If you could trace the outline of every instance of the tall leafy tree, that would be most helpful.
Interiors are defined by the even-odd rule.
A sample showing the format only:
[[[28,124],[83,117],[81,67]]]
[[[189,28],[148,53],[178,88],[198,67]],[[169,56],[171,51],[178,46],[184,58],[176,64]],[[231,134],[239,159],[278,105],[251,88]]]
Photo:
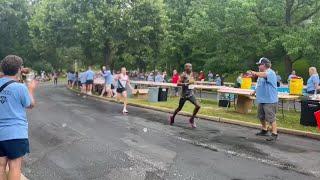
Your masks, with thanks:
[[[123,51],[124,49],[123,56],[122,55],[124,62],[127,57],[132,61],[134,61],[130,63],[137,68],[141,70],[146,70],[148,63],[150,68],[154,68],[154,67],[160,59],[160,54],[166,27],[166,15],[164,9],[162,0],[142,0],[140,1],[134,1],[129,4],[128,5],[123,17],[124,22],[126,28],[124,46]]]
[[[315,20],[317,21],[320,11],[320,2],[317,0],[272,0],[268,1],[260,0],[256,0],[253,12],[259,21],[259,25],[262,26],[269,42],[269,49],[277,56],[282,57],[285,65],[285,69],[287,74],[291,72],[293,63],[302,58],[307,56],[312,48],[308,36],[314,33]]]
[[[75,29],[77,33],[77,37],[84,51],[84,53],[90,61],[89,63],[97,62],[96,59],[104,59],[104,64],[113,66],[114,62],[113,58],[116,51],[118,44],[122,41],[124,27],[122,21],[123,12],[126,7],[126,0],[102,0],[98,1],[86,0],[73,0],[73,2],[69,12],[75,21]]]
[[[174,0],[166,0],[165,2],[166,12],[168,19],[167,33],[165,39],[164,51],[163,52],[166,62],[174,66],[171,68],[177,68],[181,70],[183,66],[182,65],[188,61],[190,61],[190,57],[192,53],[191,49],[192,50],[185,33],[186,29],[188,29],[190,25],[189,22],[189,18],[188,14],[193,0],[182,0],[178,1]]]
[[[32,46],[30,42],[30,39],[28,31],[28,21],[30,17],[30,8],[27,0],[1,0],[0,3],[0,45],[0,59],[9,54],[16,54],[24,58],[25,60],[30,61],[34,54]]]
[[[60,0],[54,1],[47,0],[43,0],[35,3],[35,9],[32,16],[31,20],[29,21],[30,35],[32,38],[33,45],[34,47],[40,55],[40,58],[43,62],[48,61],[55,69],[59,69],[64,68],[64,63],[62,60],[61,54],[58,53],[59,48],[67,48],[75,45],[75,32],[73,26],[72,17],[71,19],[66,8],[69,6],[69,1]],[[68,56],[66,54],[62,56]]]

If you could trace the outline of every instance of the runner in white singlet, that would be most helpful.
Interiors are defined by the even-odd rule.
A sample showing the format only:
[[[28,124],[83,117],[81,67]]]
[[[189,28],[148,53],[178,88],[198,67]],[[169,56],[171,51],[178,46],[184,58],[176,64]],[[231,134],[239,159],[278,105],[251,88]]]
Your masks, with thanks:
[[[121,70],[120,74],[116,76],[115,80],[117,85],[117,100],[119,100],[123,99],[124,105],[123,109],[123,113],[126,114],[128,113],[127,108],[127,91],[126,86],[127,86],[131,89],[133,89],[131,85],[130,84],[129,76],[126,74],[127,72],[125,67],[122,67]]]

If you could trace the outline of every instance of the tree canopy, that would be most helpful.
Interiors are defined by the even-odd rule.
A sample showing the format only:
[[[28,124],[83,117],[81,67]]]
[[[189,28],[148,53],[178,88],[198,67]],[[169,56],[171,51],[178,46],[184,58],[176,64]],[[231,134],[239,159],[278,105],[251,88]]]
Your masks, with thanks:
[[[9,54],[17,54],[26,59],[27,64],[36,68],[55,69],[61,70],[71,68],[76,60],[81,66],[104,64],[116,69],[122,66],[141,71],[151,70],[155,68],[169,70],[176,69],[181,70],[184,63],[189,62],[193,63],[196,70],[209,70],[219,73],[230,73],[247,70],[254,67],[254,62],[260,57],[264,56],[270,58],[273,62],[285,65],[285,74],[290,74],[294,62],[304,59],[316,67],[320,56],[320,2],[316,0],[178,0],[59,0],[52,1],[47,0],[0,0],[0,59]]]

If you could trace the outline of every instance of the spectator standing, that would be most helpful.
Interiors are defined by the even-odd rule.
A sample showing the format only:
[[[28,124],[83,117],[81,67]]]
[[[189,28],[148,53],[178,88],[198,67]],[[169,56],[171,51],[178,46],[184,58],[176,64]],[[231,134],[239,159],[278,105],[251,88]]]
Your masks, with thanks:
[[[68,87],[71,87],[72,85],[72,73],[73,72],[69,71],[68,70],[67,75]]]
[[[177,84],[180,78],[179,74],[178,74],[177,70],[175,70],[173,71],[172,82],[173,84]],[[174,87],[175,95],[176,96],[178,97],[179,95],[179,87]]]
[[[203,71],[200,71],[198,78],[199,81],[204,81],[205,79],[205,75]]]
[[[145,78],[144,73],[140,73],[139,76],[139,80],[141,81],[145,81]]]
[[[41,71],[41,80],[44,81],[45,81],[45,71]]]
[[[242,79],[243,73],[242,73],[237,77],[236,82],[236,87],[235,85],[236,88],[240,88],[242,83]]]
[[[276,71],[277,81],[277,87],[280,87],[282,83],[282,79],[278,72],[279,71]]]
[[[216,75],[215,84],[217,86],[222,86],[222,80],[219,74]]]
[[[92,95],[93,86],[95,74],[93,70],[92,72],[92,67],[90,66],[89,65],[88,69],[85,74],[86,75],[86,79],[87,93],[88,95]]]
[[[162,74],[163,80],[163,82],[168,82],[168,78],[166,70],[165,72],[164,70]]]
[[[29,151],[28,128],[28,123],[26,113],[26,108],[33,108],[35,104],[34,95],[37,83],[34,79],[28,83],[28,87],[24,84],[18,83],[19,79],[18,77],[21,72],[21,69],[23,62],[22,58],[14,55],[10,55],[2,59],[1,66],[4,76],[0,78],[0,127],[0,174],[1,178],[7,179],[7,175],[9,180],[17,180],[21,178],[21,169],[23,158]],[[7,165],[9,169],[8,175],[6,172]]]
[[[81,87],[81,93],[85,93],[86,94],[87,93],[86,78],[86,72],[81,72],[79,75]]]
[[[257,85],[254,94],[256,94],[256,98],[258,105],[258,116],[262,126],[261,131],[256,134],[258,136],[268,136],[268,123],[270,123],[272,127],[272,135],[265,140],[270,141],[276,141],[278,137],[277,130],[276,115],[278,104],[277,80],[276,74],[271,68],[271,61],[266,58],[261,58],[257,64],[259,67],[259,72],[251,71],[251,74],[258,77]]]
[[[291,74],[288,76],[288,80],[287,81],[289,85],[290,83],[291,78],[296,77],[296,71],[294,69]]]
[[[144,81],[145,79],[144,73],[139,73],[139,81]]]
[[[319,85],[319,76],[317,72],[317,69],[314,67],[310,67],[309,70],[309,74],[310,76],[307,82],[307,93],[310,95],[317,94],[317,91],[319,88],[318,89]]]
[[[57,87],[58,81],[58,75],[57,71],[54,71],[53,74],[54,85],[56,85]]]
[[[77,86],[78,79],[78,75],[79,77],[78,72],[74,72],[72,75],[72,87],[73,89],[76,84]]]
[[[102,91],[101,96],[101,97],[103,96],[106,91],[107,93],[107,97],[112,97],[112,90],[113,76],[110,70],[111,69],[107,69],[106,66],[103,66],[101,74],[104,77],[105,81],[105,85]]]
[[[154,76],[152,72],[148,75],[147,80],[148,81],[153,82],[154,80]]]
[[[162,82],[160,83],[164,82],[164,80],[162,74],[159,72],[157,72],[157,74],[155,78],[155,82]]]
[[[208,80],[209,82],[213,82],[214,78],[214,76],[212,72],[210,70],[208,74],[207,77],[208,75]]]

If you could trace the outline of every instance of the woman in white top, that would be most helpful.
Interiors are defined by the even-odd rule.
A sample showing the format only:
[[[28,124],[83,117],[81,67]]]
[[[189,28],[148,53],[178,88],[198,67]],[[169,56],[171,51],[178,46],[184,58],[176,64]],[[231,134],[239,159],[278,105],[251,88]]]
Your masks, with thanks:
[[[130,84],[129,76],[127,74],[126,68],[122,66],[120,74],[117,75],[115,79],[117,86],[117,99],[118,101],[122,99],[123,99],[124,105],[123,109],[123,113],[126,114],[128,113],[127,108],[127,92],[126,87],[128,84],[129,88],[133,89],[131,85]]]

